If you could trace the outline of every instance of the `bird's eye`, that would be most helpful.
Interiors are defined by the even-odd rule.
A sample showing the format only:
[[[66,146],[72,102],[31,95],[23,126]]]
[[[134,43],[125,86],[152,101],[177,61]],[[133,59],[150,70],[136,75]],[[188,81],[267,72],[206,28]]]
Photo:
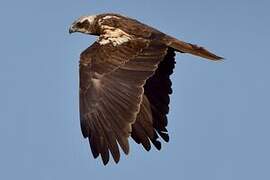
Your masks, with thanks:
[[[88,29],[90,25],[88,20],[84,20],[82,23],[82,26],[87,29]]]
[[[79,22],[75,25],[79,28],[82,28],[83,27],[83,23]]]

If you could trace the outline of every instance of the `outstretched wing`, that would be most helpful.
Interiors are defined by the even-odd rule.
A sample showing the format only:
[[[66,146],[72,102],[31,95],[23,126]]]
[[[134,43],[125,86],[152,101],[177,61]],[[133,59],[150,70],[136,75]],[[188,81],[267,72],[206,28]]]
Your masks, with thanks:
[[[161,143],[159,140],[159,135],[164,141],[169,142],[169,136],[166,127],[168,123],[167,119],[167,115],[169,111],[169,104],[170,100],[169,96],[172,92],[170,76],[173,72],[174,67],[175,63],[175,53],[173,48],[169,48],[166,55],[163,60],[159,63],[158,68],[155,72],[154,75],[149,78],[144,86],[144,98],[141,107],[140,112],[137,117],[136,122],[132,126],[132,132],[131,136],[138,144],[142,144],[144,148],[148,151],[151,149],[151,141],[158,150],[162,149],[161,148]]]
[[[147,79],[152,76],[158,65],[163,59],[166,54],[167,50],[166,46],[157,42],[140,39],[134,39],[117,46],[110,43],[102,45],[95,43],[81,54],[80,67],[80,115],[82,132],[84,137],[89,139],[89,141],[93,156],[96,158],[100,154],[104,164],[107,164],[109,160],[109,151],[117,163],[119,161],[120,155],[118,143],[125,153],[128,154],[129,150],[128,138],[131,133],[131,126],[134,122],[140,110],[140,106],[142,102],[144,91],[143,87]]]

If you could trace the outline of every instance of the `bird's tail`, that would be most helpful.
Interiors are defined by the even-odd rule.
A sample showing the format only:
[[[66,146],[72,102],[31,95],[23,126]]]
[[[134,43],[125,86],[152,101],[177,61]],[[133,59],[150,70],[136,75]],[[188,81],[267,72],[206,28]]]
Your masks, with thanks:
[[[194,55],[211,60],[216,61],[224,59],[223,57],[218,56],[213,53],[212,53],[204,48],[193,44],[184,42],[168,36],[164,39],[166,43],[169,47],[170,47],[176,50],[177,51],[184,53],[188,53]]]

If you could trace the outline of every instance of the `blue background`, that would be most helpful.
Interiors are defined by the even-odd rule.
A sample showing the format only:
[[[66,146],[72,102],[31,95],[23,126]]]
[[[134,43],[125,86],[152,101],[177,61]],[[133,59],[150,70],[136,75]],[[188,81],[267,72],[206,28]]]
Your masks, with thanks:
[[[270,158],[269,131],[270,123],[269,94],[270,90],[269,77],[270,58],[269,60],[270,4],[268,0],[242,0],[234,1],[206,0],[134,1],[76,0],[72,1],[32,0],[18,1],[1,1],[0,12],[0,63],[0,179],[37,179],[41,180],[72,179],[137,179],[238,180],[270,179]],[[102,12],[118,12],[137,19],[175,37],[204,46],[227,59],[221,63],[215,63],[185,54],[177,54],[177,63],[173,77],[173,92],[169,120],[170,142],[164,145],[160,152],[153,150],[147,153],[141,147],[131,141],[131,152],[129,156],[122,156],[119,165],[111,163],[104,168],[100,160],[92,159],[87,141],[83,139],[80,130],[78,108],[78,61],[80,52],[94,42],[95,38],[81,34],[69,35],[68,30],[70,24],[81,15],[101,13]]]

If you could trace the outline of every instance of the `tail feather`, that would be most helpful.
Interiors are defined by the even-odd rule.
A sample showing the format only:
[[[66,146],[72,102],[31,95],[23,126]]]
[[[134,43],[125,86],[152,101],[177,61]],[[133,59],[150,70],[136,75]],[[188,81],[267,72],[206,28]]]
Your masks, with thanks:
[[[217,61],[225,58],[218,56],[204,48],[193,44],[184,42],[171,37],[167,37],[165,41],[168,46],[176,50],[177,51],[184,53],[188,53],[194,55],[211,60]]]

